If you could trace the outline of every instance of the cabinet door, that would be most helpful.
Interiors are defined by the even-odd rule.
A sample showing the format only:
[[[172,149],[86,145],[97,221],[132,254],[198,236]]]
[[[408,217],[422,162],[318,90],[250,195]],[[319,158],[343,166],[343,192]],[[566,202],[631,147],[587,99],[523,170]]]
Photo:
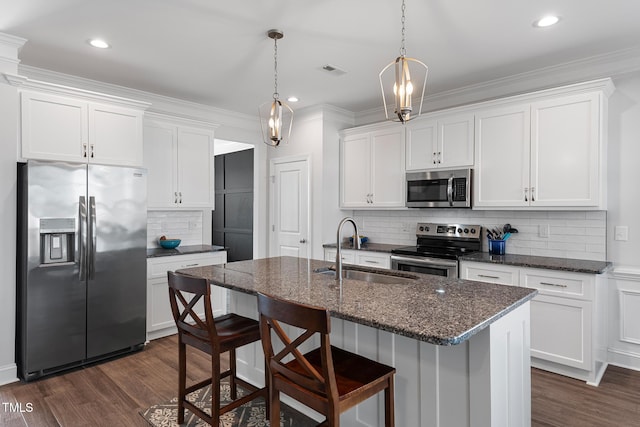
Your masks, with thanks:
[[[565,365],[587,370],[591,369],[592,356],[591,347],[592,319],[592,302],[542,295],[538,295],[531,302],[531,356]]]
[[[178,147],[177,160],[179,201],[180,207],[214,209],[214,193],[213,189],[214,175],[213,142],[213,132],[207,130],[181,127],[178,130]]]
[[[599,94],[591,93],[532,103],[531,142],[531,180],[532,206],[589,206],[598,207],[600,203],[600,107]]]
[[[410,121],[406,129],[405,154],[405,165],[407,171],[416,170],[432,169],[437,167],[437,135],[438,125],[436,120],[424,120],[420,121]]]
[[[530,197],[525,191],[529,189],[530,110],[528,104],[483,111],[476,115],[475,133],[476,137],[474,176],[474,207],[513,207],[528,206]]]
[[[89,162],[94,163],[127,166],[143,166],[143,142],[142,111],[99,104],[89,104]]]
[[[22,156],[27,159],[58,160],[63,161],[86,162],[88,153],[88,111],[86,103],[73,99],[53,95],[24,91],[21,95],[21,134]]]
[[[360,207],[369,207],[371,198],[371,189],[370,185],[371,175],[371,147],[368,133],[360,135],[353,135],[345,137],[341,143],[340,163],[341,165],[341,184],[340,193],[341,201],[340,205],[345,208]]]
[[[371,202],[370,207],[382,208],[391,207],[405,207],[405,174],[404,131],[403,127],[397,125],[390,129],[371,133],[371,162],[372,166],[371,175]]]
[[[152,208],[177,207],[177,131],[175,127],[169,126],[154,122],[147,122],[144,127],[144,167],[148,170],[147,187],[148,191],[147,198],[147,207]]]
[[[473,166],[474,160],[474,114],[465,114],[448,117],[444,117],[438,120],[438,141],[436,153],[436,162],[438,167],[452,167]]]

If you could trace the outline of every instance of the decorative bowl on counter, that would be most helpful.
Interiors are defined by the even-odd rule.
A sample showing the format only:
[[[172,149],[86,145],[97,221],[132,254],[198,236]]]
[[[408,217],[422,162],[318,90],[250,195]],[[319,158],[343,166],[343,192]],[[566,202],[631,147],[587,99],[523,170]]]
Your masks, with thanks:
[[[158,241],[161,247],[167,249],[173,249],[177,247],[178,247],[181,242],[181,239],[159,239]]]

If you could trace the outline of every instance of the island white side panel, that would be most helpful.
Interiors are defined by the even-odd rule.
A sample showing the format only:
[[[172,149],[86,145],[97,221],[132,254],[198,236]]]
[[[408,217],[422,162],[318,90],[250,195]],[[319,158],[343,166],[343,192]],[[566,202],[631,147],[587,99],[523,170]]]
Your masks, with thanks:
[[[487,427],[530,426],[529,302],[497,321],[465,342],[454,346],[438,346],[332,317],[331,341],[334,345],[396,368],[395,387],[395,422],[397,426],[442,427],[452,426]],[[383,393],[341,414],[341,427],[382,427],[384,423],[384,410]],[[257,385],[264,384],[264,364],[261,345],[257,342],[238,351],[238,371],[242,377]],[[230,311],[252,318],[257,318],[256,296],[231,291]],[[319,415],[281,394],[283,402],[320,421]]]

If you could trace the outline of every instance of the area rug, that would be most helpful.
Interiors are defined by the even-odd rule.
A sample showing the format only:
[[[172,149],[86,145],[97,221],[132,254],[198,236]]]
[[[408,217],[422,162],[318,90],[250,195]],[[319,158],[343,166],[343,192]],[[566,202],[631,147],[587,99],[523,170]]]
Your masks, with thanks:
[[[177,404],[178,398],[176,397],[165,403],[154,405],[139,414],[151,425],[155,427],[176,427],[180,426],[195,427],[204,427],[209,425],[193,414],[189,410],[185,410],[185,422],[181,426],[177,422]],[[270,426],[269,422],[266,418],[266,409],[265,400],[260,397],[225,414],[220,417],[220,427],[247,427]],[[317,422],[286,405],[281,403],[280,427],[309,427],[316,426]],[[207,387],[187,395],[188,399],[198,407],[211,414],[211,387]],[[224,382],[221,386],[221,400],[223,404],[230,401],[230,386]],[[238,387],[238,394],[242,396],[242,389]]]

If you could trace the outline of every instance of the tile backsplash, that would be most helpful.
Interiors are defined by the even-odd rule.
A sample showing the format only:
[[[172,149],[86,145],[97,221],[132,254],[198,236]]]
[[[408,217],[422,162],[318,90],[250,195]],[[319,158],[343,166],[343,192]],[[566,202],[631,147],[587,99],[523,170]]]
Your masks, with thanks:
[[[199,245],[203,243],[203,215],[202,211],[148,211],[147,216],[147,248],[158,248],[157,240],[160,236],[164,235],[170,238],[178,238],[182,240],[181,246],[192,245]]]
[[[490,228],[508,223],[519,231],[506,242],[506,253],[528,255],[557,257],[606,261],[606,211],[487,211],[452,209],[421,209],[405,211],[354,211],[353,216],[358,225],[360,234],[368,236],[371,242],[381,243],[415,245],[416,241],[416,223],[421,222],[472,224]],[[548,237],[541,237],[540,227],[549,229]],[[487,239],[483,237],[483,250],[487,251]]]

